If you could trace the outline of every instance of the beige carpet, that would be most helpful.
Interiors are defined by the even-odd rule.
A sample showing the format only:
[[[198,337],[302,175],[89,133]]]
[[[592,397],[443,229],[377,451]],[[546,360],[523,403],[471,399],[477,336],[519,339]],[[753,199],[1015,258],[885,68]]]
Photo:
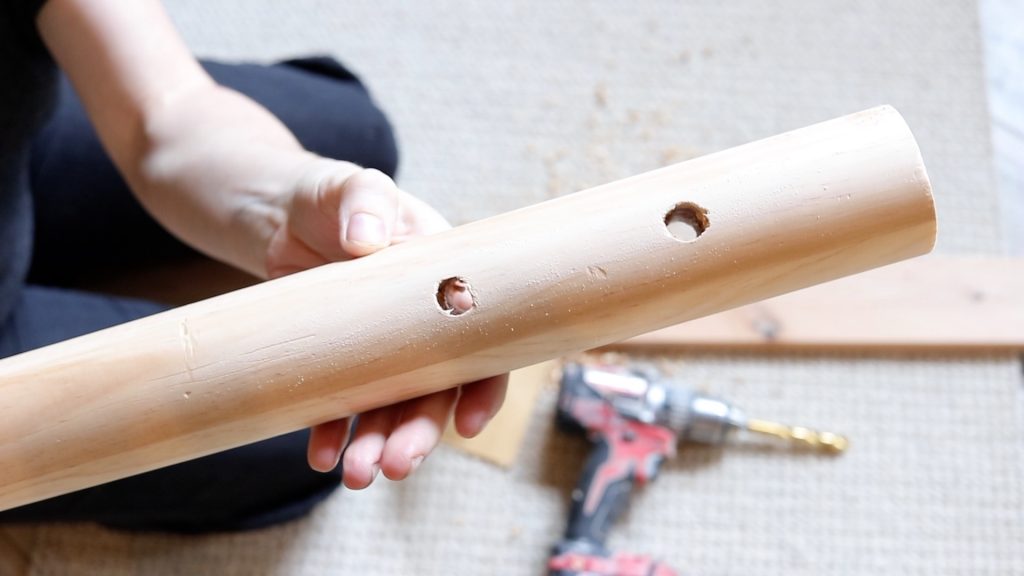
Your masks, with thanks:
[[[564,1],[375,3],[367,1],[173,0],[169,7],[194,48],[204,56],[268,59],[313,51],[337,54],[365,77],[397,126],[404,154],[400,182],[459,223],[876,104],[891,103],[903,112],[920,140],[940,209],[940,252],[993,253],[1000,247],[999,216],[991,184],[989,143],[975,5],[972,1],[941,2],[664,2],[631,3]],[[1014,357],[728,356],[674,358],[669,365],[694,384],[734,399],[751,413],[843,431],[854,441],[849,455],[832,458],[739,447],[728,450],[686,449],[655,484],[642,491],[613,537],[615,547],[659,555],[687,574],[923,574],[1024,574],[1024,434],[1020,361]],[[563,528],[566,501],[587,449],[583,440],[564,438],[551,429],[552,395],[546,394],[518,468],[508,473],[444,448],[411,481],[338,494],[309,520],[259,533],[198,538],[127,536],[91,527],[53,526],[18,529],[12,534],[29,550],[31,575],[95,574],[104,575],[541,574],[548,548]]]

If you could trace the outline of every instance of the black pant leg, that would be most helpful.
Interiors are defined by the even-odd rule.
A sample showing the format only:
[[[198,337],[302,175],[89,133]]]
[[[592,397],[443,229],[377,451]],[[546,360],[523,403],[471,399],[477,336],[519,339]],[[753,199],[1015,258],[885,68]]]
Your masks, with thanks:
[[[191,250],[161,228],[139,204],[103,150],[81,104],[66,78],[61,79],[56,112],[33,142],[30,171],[35,213],[34,249],[29,283],[66,286],[112,269],[124,269],[193,254]],[[357,78],[331,58],[307,58],[270,65],[203,63],[207,70],[220,83],[244,93],[267,108],[293,132],[304,147],[326,157],[347,160],[394,175],[397,165],[397,149],[390,125]]]
[[[0,523],[60,521],[91,521],[122,529],[153,530],[188,533],[253,529],[303,516],[341,484],[340,469],[327,474],[312,471],[305,461],[308,432],[302,431],[84,490],[0,513]],[[144,301],[95,295],[68,290],[28,286],[23,289],[15,308],[0,329],[0,358],[97,330],[160,311],[160,306]]]
[[[327,475],[311,472],[305,462],[306,432],[300,432],[1,513],[0,522],[90,520],[128,529],[194,532],[255,528],[302,515],[340,485],[340,470]],[[32,279],[38,283],[66,284],[91,273],[114,267],[123,269],[191,252],[158,226],[138,204],[103,151],[74,93],[64,80],[56,114],[34,143],[30,167],[36,224]],[[271,66],[206,64],[214,78],[247,94],[279,117],[307,148],[326,156],[349,160],[393,174],[397,163],[395,144],[387,121],[355,78],[330,59],[308,59]],[[27,287],[0,329],[0,358],[159,311],[159,306],[135,300],[108,298],[69,291]]]
[[[204,62],[204,66],[215,80],[248,96],[266,108],[290,129],[305,148],[325,157],[351,161],[364,167],[375,168],[391,176],[396,173],[398,162],[398,151],[392,129],[384,113],[376,106],[367,90],[355,76],[334,59],[327,57],[310,57],[285,61],[269,67],[251,64],[231,64]]]

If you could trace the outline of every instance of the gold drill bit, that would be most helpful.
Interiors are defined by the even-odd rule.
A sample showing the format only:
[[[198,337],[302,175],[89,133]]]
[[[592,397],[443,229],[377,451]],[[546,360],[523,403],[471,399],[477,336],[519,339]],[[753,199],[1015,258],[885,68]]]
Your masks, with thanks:
[[[848,446],[848,440],[843,436],[828,432],[823,432],[804,427],[791,426],[764,420],[751,419],[746,422],[746,427],[749,431],[775,436],[783,439],[800,442],[810,447],[836,453],[844,451]]]

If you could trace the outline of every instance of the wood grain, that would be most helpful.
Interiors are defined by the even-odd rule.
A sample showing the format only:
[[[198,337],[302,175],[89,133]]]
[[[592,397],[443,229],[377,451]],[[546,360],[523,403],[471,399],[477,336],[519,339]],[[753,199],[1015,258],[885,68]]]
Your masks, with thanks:
[[[618,349],[645,346],[700,348],[752,348],[763,350],[824,349],[877,349],[921,351],[1024,351],[1024,260],[1007,258],[928,256],[786,294],[778,297],[649,333],[612,345]]]
[[[29,574],[31,565],[31,551],[11,532],[5,528],[0,528],[0,574],[7,576],[25,576]]]
[[[934,244],[935,216],[930,186],[914,138],[896,110],[883,106],[456,228],[448,232],[399,245],[355,261],[326,265],[0,361],[0,510],[186,460],[574,352],[604,345],[656,329],[927,252]],[[682,202],[706,212],[707,229],[694,241],[682,242],[667,232],[665,216]],[[439,283],[456,276],[470,285],[476,308],[455,317],[443,311],[436,296]]]

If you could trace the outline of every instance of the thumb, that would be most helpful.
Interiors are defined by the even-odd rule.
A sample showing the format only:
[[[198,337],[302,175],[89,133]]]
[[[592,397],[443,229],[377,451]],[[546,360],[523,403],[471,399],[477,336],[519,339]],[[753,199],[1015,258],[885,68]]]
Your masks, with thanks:
[[[399,191],[393,180],[382,172],[372,169],[365,169],[350,175],[342,185],[339,209],[341,244],[345,252],[356,257],[370,254],[390,245],[398,217],[399,207]]]

